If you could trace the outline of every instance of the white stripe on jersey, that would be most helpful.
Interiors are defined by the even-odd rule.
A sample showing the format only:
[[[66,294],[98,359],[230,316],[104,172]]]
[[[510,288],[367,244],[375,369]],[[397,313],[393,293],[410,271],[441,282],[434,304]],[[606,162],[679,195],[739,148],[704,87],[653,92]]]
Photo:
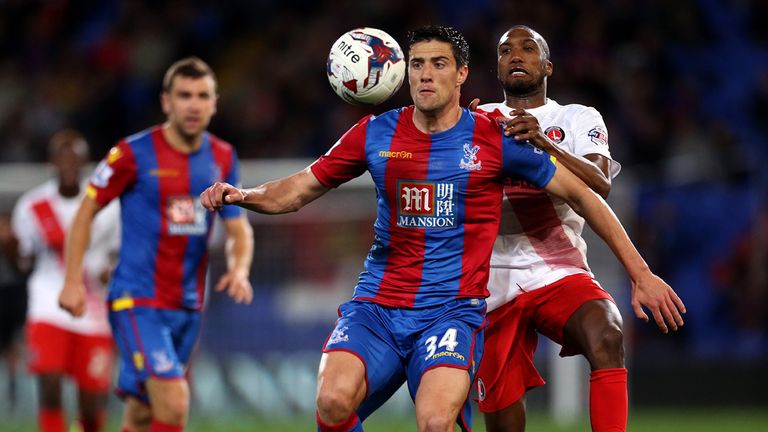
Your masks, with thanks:
[[[524,291],[535,290],[569,275],[581,273],[592,275],[586,260],[586,241],[581,237],[585,221],[561,200],[550,196],[542,190],[518,181],[507,182],[503,199],[500,230],[495,242],[491,262],[489,286],[488,312],[511,300]],[[573,104],[563,106],[548,98],[544,106],[526,110],[538,119],[542,132],[552,128],[554,136],[563,139],[558,145],[575,155],[600,154],[611,160],[610,171],[612,179],[620,172],[620,164],[611,158],[607,138],[607,129],[601,116],[594,108]],[[477,109],[498,116],[511,117],[511,109],[502,103],[483,104]]]

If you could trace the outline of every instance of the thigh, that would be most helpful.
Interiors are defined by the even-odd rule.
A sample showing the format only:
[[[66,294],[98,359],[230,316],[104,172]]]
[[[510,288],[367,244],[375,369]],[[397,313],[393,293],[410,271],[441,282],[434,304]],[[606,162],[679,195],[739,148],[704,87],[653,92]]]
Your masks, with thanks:
[[[184,365],[177,354],[177,348],[173,336],[173,329],[157,309],[140,307],[110,312],[110,321],[112,325],[115,342],[118,347],[121,360],[117,388],[118,394],[131,395],[147,404],[148,400],[144,384],[149,377],[164,379],[176,379],[184,377]]]
[[[362,370],[362,382],[358,381],[349,384],[364,389],[362,394],[364,399],[356,411],[362,421],[390,398],[406,379],[400,354],[393,340],[380,307],[372,303],[352,301],[344,304],[339,309],[340,316],[332,332],[326,341],[323,348],[325,364],[321,363],[320,378],[340,381],[351,377],[342,378],[346,373],[344,366],[356,370],[359,365]],[[330,355],[343,353],[347,356]]]
[[[613,300],[609,293],[603,290],[593,278],[584,274],[579,274],[566,277],[554,283],[549,287],[544,288],[548,294],[546,299],[537,309],[535,317],[535,326],[539,332],[562,346],[560,356],[567,356],[579,354],[578,347],[569,346],[564,340],[564,332],[565,326],[570,317],[584,304],[593,300],[602,299]]]
[[[468,398],[469,387],[474,378],[483,353],[483,331],[486,323],[485,314],[485,302],[477,299],[459,299],[441,309],[430,312],[432,321],[418,337],[408,358],[407,375],[408,388],[417,405],[417,411],[426,412],[446,410],[457,414],[456,420],[463,430],[468,430],[471,423],[471,404]],[[429,384],[423,389],[422,384]]]
[[[488,326],[485,332],[485,337],[483,359],[479,366],[477,378],[477,388],[478,406],[481,412],[486,413],[497,412],[512,405],[523,397],[526,391],[545,383],[535,367],[533,360],[538,340],[538,336],[531,322],[534,306],[531,302],[531,293],[525,293],[488,314]]]
[[[463,431],[470,431],[472,422],[471,413],[471,405],[467,399],[470,387],[470,376],[466,371],[452,367],[441,366],[428,370],[421,378],[415,399],[417,423],[421,431],[427,419],[434,416],[445,416],[451,419],[455,419]]]
[[[74,378],[81,390],[97,393],[104,393],[108,392],[112,376],[114,361],[114,345],[111,336],[93,335],[79,335],[74,336],[74,349],[68,367],[68,371]]]
[[[174,310],[172,311],[160,311],[163,317],[163,320],[171,330],[171,338],[178,360],[184,368],[188,365],[192,354],[197,343],[200,332],[201,318],[200,312],[187,310]]]
[[[26,337],[28,356],[28,364],[30,372],[34,374],[57,373],[66,373],[67,360],[69,356],[69,351],[71,347],[70,339],[71,333],[61,328],[42,322],[31,322],[27,324]]]

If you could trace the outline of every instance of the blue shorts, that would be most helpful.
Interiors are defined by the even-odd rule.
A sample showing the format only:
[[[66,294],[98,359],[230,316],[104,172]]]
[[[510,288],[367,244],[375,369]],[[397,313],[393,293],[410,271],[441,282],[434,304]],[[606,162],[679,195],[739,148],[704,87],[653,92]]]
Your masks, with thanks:
[[[200,311],[158,309],[147,307],[135,307],[116,311],[109,311],[109,319],[116,344],[119,350],[120,364],[116,392],[121,396],[131,395],[149,404],[144,382],[150,377],[160,379],[183,379],[187,365],[199,334],[201,315]]]
[[[360,358],[366,368],[367,394],[356,414],[362,421],[387,401],[403,382],[407,382],[410,395],[414,399],[422,376],[429,369],[446,366],[467,370],[472,383],[483,352],[483,330],[485,325],[486,303],[483,299],[466,298],[453,300],[443,305],[416,309],[391,308],[364,301],[352,301],[342,304],[339,309],[339,318],[333,331],[324,344],[323,351],[327,352],[339,350],[349,352]],[[471,406],[468,399],[457,421],[462,430],[471,430]]]

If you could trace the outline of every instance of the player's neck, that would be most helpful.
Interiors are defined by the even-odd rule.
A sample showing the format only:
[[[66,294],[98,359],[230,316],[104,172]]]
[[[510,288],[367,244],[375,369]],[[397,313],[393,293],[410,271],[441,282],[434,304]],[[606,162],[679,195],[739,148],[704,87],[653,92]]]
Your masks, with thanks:
[[[162,128],[162,132],[163,136],[170,146],[176,150],[183,153],[191,153],[200,148],[202,141],[202,134],[192,136],[188,136],[180,133],[175,127],[168,122],[166,122]]]
[[[58,193],[63,197],[68,198],[72,198],[78,196],[80,192],[80,187],[79,183],[69,184],[65,184],[59,181]]]
[[[449,129],[457,124],[461,116],[461,109],[458,104],[450,103],[441,110],[433,111],[423,111],[416,108],[413,114],[413,121],[416,128],[425,133],[430,134],[438,133]]]
[[[532,92],[524,94],[510,94],[505,92],[505,105],[513,109],[527,109],[536,108],[545,105],[547,99],[546,96],[546,87],[542,87]]]

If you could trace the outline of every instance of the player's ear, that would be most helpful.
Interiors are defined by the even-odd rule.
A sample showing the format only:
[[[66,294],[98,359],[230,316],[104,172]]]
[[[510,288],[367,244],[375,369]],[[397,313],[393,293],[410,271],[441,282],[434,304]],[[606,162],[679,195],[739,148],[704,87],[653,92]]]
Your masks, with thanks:
[[[166,91],[162,91],[160,95],[161,106],[164,114],[168,115],[169,114],[171,110],[170,101],[170,94]]]
[[[463,65],[464,66],[460,66],[459,71],[457,82],[458,87],[459,86],[463,85],[466,80],[468,76],[469,70],[467,66]]]
[[[549,77],[552,75],[553,71],[553,65],[551,61],[549,60],[545,60],[545,72],[547,77]]]

